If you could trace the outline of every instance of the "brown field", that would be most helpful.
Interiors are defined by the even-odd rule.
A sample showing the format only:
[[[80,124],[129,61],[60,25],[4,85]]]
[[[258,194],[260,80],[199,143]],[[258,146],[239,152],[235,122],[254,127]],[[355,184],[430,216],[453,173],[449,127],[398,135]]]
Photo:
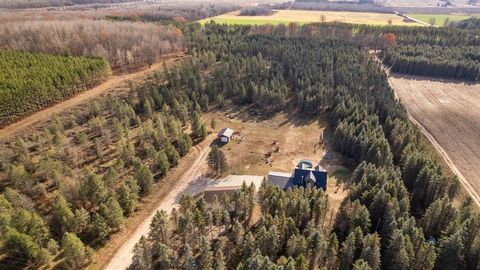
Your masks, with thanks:
[[[480,174],[479,170],[480,166],[480,84],[472,85],[459,82],[443,82],[419,78],[407,77],[391,77],[389,81],[399,98],[405,105],[414,123],[419,124],[423,132],[433,145],[453,172],[457,175],[462,184],[476,203],[480,205]]]

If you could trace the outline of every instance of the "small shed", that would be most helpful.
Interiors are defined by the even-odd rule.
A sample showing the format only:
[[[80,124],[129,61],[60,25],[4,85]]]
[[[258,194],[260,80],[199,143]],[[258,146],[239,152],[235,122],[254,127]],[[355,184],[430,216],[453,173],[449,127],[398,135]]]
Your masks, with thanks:
[[[227,143],[231,141],[232,137],[234,132],[233,129],[229,128],[223,128],[218,134],[218,139],[220,142]]]

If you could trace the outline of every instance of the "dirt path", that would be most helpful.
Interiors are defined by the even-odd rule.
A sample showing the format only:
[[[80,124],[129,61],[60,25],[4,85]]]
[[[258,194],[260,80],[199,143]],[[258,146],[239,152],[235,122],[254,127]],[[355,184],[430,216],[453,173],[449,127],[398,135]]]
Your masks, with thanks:
[[[457,82],[443,82],[411,77],[390,77],[389,81],[397,96],[406,107],[412,122],[419,126],[422,132],[429,140],[450,168],[457,176],[460,182],[476,204],[480,207],[480,173],[478,169],[480,165],[480,84],[473,85]]]
[[[3,141],[14,136],[27,128],[31,128],[39,124],[47,122],[51,117],[53,115],[74,107],[87,101],[115,87],[120,86],[130,80],[137,80],[144,77],[147,74],[162,68],[163,64],[163,60],[147,68],[133,73],[122,75],[113,75],[103,83],[91,89],[81,93],[69,99],[37,112],[17,122],[11,124],[0,129],[0,141]],[[178,54],[176,55],[172,55],[166,56],[164,60],[167,64],[172,63],[184,57],[183,55]]]
[[[116,244],[121,244],[109,258],[101,257],[96,259],[104,261],[93,266],[94,269],[121,270],[125,269],[131,264],[133,256],[133,251],[135,244],[139,241],[141,237],[148,234],[151,221],[157,211],[162,210],[169,212],[176,206],[182,194],[194,194],[203,188],[202,174],[206,171],[206,161],[210,147],[208,147],[216,135],[211,134],[206,140],[193,148],[187,157],[183,158],[178,166],[167,177],[174,181],[173,185],[159,204],[155,206],[145,219],[140,222],[132,232],[122,233]]]

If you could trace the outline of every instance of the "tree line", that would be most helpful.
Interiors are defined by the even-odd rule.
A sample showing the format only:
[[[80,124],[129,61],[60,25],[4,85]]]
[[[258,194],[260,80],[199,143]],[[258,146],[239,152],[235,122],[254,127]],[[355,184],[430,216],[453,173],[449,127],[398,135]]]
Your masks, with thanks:
[[[480,29],[480,19],[475,17],[471,17],[471,18],[464,20],[463,20],[456,22],[452,22],[450,23],[450,27],[458,28],[461,29],[476,30]]]
[[[480,81],[480,53],[477,46],[448,47],[440,46],[393,46],[383,51],[383,60],[386,65],[391,66],[391,71],[406,74],[411,74],[444,78],[451,78],[462,79],[470,81]]]
[[[0,112],[0,127],[17,120],[22,117],[31,113],[47,107],[57,102],[62,101],[86,89],[90,88],[99,83],[109,74],[110,70],[109,65],[102,59],[98,57],[83,57],[57,56],[16,51],[0,50],[0,106],[2,109]]]
[[[13,9],[35,8],[52,7],[57,7],[77,5],[92,4],[106,4],[115,3],[132,2],[132,0],[32,0],[18,0],[14,1],[2,0],[0,3],[0,8]]]
[[[87,56],[95,56],[105,58],[112,68],[124,72],[154,63],[163,55],[181,51],[184,45],[181,31],[173,26],[168,26],[137,22],[117,22],[102,20],[76,20],[67,21],[63,20],[43,21],[27,21],[3,23],[0,27],[0,47],[15,50],[60,55]]]

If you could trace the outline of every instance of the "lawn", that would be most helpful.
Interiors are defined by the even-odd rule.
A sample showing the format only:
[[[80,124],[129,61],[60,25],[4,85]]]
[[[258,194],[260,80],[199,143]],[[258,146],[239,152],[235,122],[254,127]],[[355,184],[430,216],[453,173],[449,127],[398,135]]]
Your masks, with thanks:
[[[406,25],[419,26],[422,25],[414,22],[404,22],[402,17],[392,14],[379,13],[357,12],[346,12],[324,11],[294,10],[276,10],[274,14],[263,16],[239,16],[239,11],[236,11],[201,20],[200,22],[203,23],[213,20],[218,23],[235,24],[246,24],[250,25],[255,24],[271,24],[275,25],[280,24],[287,24],[291,22],[295,22],[300,24],[316,22],[321,22],[323,17],[325,22],[339,22],[357,24],[382,25],[388,25],[390,21],[394,25]]]
[[[418,20],[422,21],[426,23],[430,23],[433,18],[436,26],[444,26],[445,20],[453,21],[459,21],[467,19],[471,17],[470,15],[458,15],[436,14],[438,15],[430,14],[406,14],[409,16]]]

